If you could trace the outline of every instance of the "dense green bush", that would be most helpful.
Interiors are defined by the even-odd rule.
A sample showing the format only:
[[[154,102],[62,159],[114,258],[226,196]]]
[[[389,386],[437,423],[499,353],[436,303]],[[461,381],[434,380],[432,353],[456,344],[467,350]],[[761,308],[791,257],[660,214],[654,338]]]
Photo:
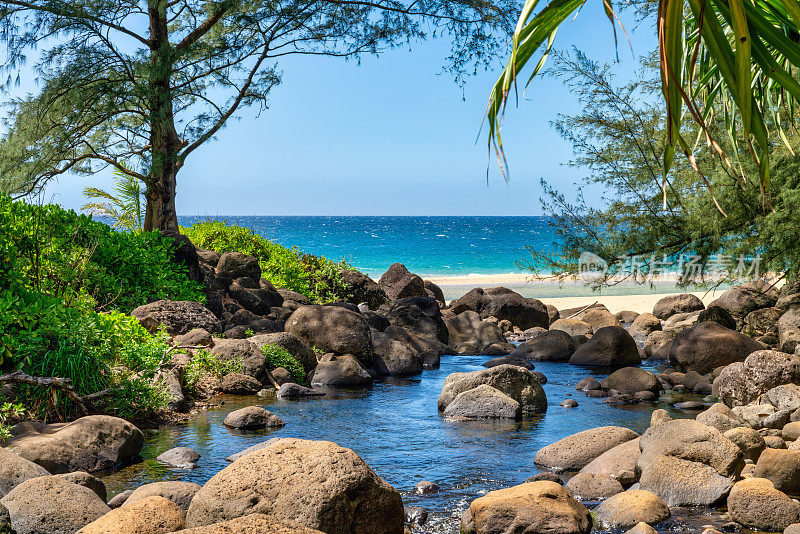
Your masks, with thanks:
[[[0,197],[0,289],[14,284],[59,298],[69,307],[75,299],[89,302],[99,309],[129,312],[138,305],[162,298],[203,301],[204,297],[199,284],[188,279],[186,267],[174,261],[170,240],[157,232],[118,233],[103,223],[53,205],[38,206],[12,200],[6,196]]]
[[[261,351],[265,358],[268,369],[271,371],[278,367],[282,367],[291,373],[297,384],[306,384],[306,376],[303,366],[286,350],[279,346],[267,343],[262,346]]]
[[[259,261],[263,278],[269,280],[273,285],[301,293],[317,303],[348,299],[347,288],[342,280],[341,269],[350,267],[343,261],[335,262],[326,258],[303,253],[296,248],[287,248],[270,241],[258,235],[249,229],[228,224],[224,221],[208,220],[180,230],[198,247],[221,252],[239,252],[256,257]]]
[[[146,417],[166,407],[166,390],[153,379],[169,347],[164,335],[153,336],[126,314],[135,306],[157,298],[203,300],[200,285],[187,279],[186,268],[174,262],[170,242],[157,233],[118,233],[104,224],[55,206],[32,206],[0,195],[0,370],[20,369],[33,376],[69,378],[78,396],[106,392],[94,405],[99,409],[126,417]],[[61,393],[43,387],[18,386],[19,397],[32,415],[39,417],[69,417],[77,415],[76,408],[66,401]]]

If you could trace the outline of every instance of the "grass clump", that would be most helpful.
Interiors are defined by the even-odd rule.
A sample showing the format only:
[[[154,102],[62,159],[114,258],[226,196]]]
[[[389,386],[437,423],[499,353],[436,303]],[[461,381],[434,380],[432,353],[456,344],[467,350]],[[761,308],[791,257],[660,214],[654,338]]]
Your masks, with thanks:
[[[304,367],[287,351],[283,347],[267,343],[262,346],[261,351],[265,358],[268,369],[271,371],[279,367],[285,368],[292,376],[298,384],[307,385]]]
[[[190,391],[195,392],[200,381],[204,376],[213,376],[219,379],[230,373],[241,373],[243,365],[240,359],[224,360],[206,350],[199,350],[194,356],[189,364],[184,370],[183,386]]]
[[[352,268],[342,260],[337,262],[323,257],[303,253],[295,247],[287,248],[261,237],[250,229],[228,224],[224,221],[208,220],[180,230],[197,246],[221,253],[228,252],[239,252],[253,256],[258,259],[262,272],[262,277],[270,281],[273,285],[301,293],[313,301],[320,303],[346,299],[350,296],[342,279],[341,270]]]

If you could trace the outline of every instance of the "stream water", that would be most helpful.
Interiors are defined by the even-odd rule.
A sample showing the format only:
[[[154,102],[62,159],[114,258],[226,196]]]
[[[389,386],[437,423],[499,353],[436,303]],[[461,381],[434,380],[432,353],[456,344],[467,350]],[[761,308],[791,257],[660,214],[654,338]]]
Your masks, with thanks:
[[[589,398],[574,389],[576,383],[587,376],[603,377],[597,371],[561,363],[539,363],[535,367],[549,378],[545,388],[549,404],[547,414],[523,421],[449,421],[437,411],[437,399],[447,375],[453,372],[479,370],[489,356],[443,356],[440,368],[409,379],[389,379],[377,382],[370,388],[357,391],[336,391],[324,397],[295,401],[255,397],[220,396],[213,399],[219,406],[193,417],[190,422],[147,432],[141,462],[121,469],[104,477],[110,496],[146,483],[164,480],[185,480],[202,484],[227,465],[225,457],[272,437],[290,437],[331,441],[355,451],[382,477],[401,492],[405,504],[424,507],[429,513],[428,525],[414,532],[457,533],[460,515],[471,501],[489,491],[514,485],[541,471],[533,464],[535,453],[542,447],[568,435],[597,426],[614,425],[627,427],[641,433],[648,427],[653,404],[620,406],[604,404],[602,399]],[[241,432],[226,428],[222,423],[227,413],[250,404],[262,405],[285,421],[286,426],[275,431]],[[724,523],[717,512],[673,509],[673,517],[658,527],[661,532],[701,531],[700,526]],[[155,461],[157,455],[175,446],[191,447],[201,455],[197,466],[190,470],[168,468]],[[436,482],[443,490],[433,495],[417,496],[411,490],[421,479]],[[578,401],[579,407],[573,409],[561,408],[560,403],[570,396]],[[694,416],[667,405],[655,405],[670,410],[674,418]]]

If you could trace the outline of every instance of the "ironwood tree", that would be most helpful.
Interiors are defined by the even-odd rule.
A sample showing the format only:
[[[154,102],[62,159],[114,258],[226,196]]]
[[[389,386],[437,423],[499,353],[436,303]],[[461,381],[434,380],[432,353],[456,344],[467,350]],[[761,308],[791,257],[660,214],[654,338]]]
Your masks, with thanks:
[[[38,193],[49,180],[65,173],[91,174],[108,167],[143,181],[146,189],[145,230],[178,231],[175,201],[178,174],[189,156],[220,132],[229,120],[251,105],[265,109],[269,92],[282,80],[278,62],[284,56],[302,54],[354,58],[433,37],[448,37],[453,44],[446,66],[457,78],[489,61],[511,32],[518,9],[510,0],[0,0],[0,40],[6,49],[0,67],[7,96],[24,73],[37,76],[37,92],[10,100],[5,134],[0,141],[0,189],[18,196]]]

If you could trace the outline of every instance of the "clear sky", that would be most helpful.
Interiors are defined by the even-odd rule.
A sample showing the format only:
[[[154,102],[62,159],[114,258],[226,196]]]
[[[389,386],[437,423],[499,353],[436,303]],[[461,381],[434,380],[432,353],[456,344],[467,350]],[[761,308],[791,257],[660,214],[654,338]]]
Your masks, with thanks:
[[[554,133],[549,124],[557,114],[577,112],[575,99],[555,79],[539,78],[518,108],[508,110],[502,132],[511,168],[511,182],[506,186],[494,161],[490,163],[490,180],[486,181],[487,157],[486,132],[475,143],[491,87],[503,65],[498,61],[496,70],[470,78],[463,90],[441,68],[449,49],[447,43],[434,41],[415,44],[412,49],[397,49],[378,57],[365,57],[360,64],[330,58],[295,57],[281,63],[284,82],[271,93],[270,108],[257,117],[250,110],[192,156],[178,176],[177,211],[182,215],[540,215],[540,178],[546,178],[572,197],[579,171],[561,165],[571,158],[571,147]],[[614,57],[613,35],[599,0],[588,1],[577,18],[558,31],[557,46],[565,49],[574,43],[596,60],[611,61]],[[87,185],[109,187],[109,176],[84,177],[65,176],[48,188],[44,199],[77,210],[84,202],[82,191]],[[636,55],[645,54],[656,46],[655,30],[651,24],[636,25],[629,17],[622,16]],[[623,77],[638,65],[620,31],[618,72]]]

